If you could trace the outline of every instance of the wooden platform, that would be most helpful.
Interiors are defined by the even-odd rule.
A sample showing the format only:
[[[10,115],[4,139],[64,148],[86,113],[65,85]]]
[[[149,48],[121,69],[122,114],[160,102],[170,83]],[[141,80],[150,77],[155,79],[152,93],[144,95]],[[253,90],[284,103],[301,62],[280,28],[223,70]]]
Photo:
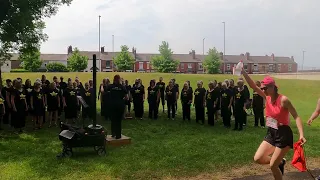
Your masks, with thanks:
[[[122,135],[121,139],[115,139],[110,136],[112,135],[107,135],[106,141],[107,145],[108,145],[116,147],[126,145],[131,144],[131,138],[126,136]]]

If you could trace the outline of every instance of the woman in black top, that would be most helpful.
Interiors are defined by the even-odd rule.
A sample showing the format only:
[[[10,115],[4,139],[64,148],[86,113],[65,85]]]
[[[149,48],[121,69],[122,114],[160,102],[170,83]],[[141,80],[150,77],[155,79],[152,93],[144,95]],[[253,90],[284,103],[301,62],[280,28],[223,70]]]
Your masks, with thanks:
[[[125,80],[125,87],[128,93],[128,97],[129,97],[127,101],[126,99],[127,112],[126,117],[130,117],[131,119],[130,115],[131,117],[130,113],[131,115],[131,84],[130,86],[128,80]]]
[[[144,106],[143,106],[145,98],[145,91],[144,87],[140,84],[139,79],[136,79],[132,89],[131,90],[131,95],[134,107],[135,117],[135,118],[139,118],[142,119],[144,111]]]
[[[148,94],[149,112],[149,118],[152,119],[157,119],[158,117],[158,103],[160,99],[160,92],[159,87],[157,87],[154,80],[151,80],[150,82],[150,86],[148,88]]]
[[[246,109],[245,105],[247,98],[246,96],[247,94],[244,87],[244,82],[241,80],[239,80],[237,84],[238,85],[237,88],[235,88],[234,100],[235,104],[234,106],[235,126],[234,130],[239,130],[239,131],[243,130],[243,123],[245,119],[246,113]]]
[[[104,104],[103,105],[104,101],[103,102],[104,98],[104,93],[106,92],[102,92],[102,89],[106,88],[107,84],[107,79],[103,79],[103,80],[99,87],[98,96],[98,100],[100,100],[100,106],[101,112],[101,116],[105,117],[105,111],[104,113],[105,109]]]
[[[215,82],[217,84],[216,88],[215,88],[218,93],[217,101],[217,105],[215,109],[215,119],[218,120],[219,118],[219,112],[221,109],[220,104],[221,106],[221,100],[220,96],[221,98],[222,83],[220,82],[217,83],[216,79]]]
[[[2,130],[2,127],[3,117],[5,113],[5,105],[4,104],[5,100],[3,96],[2,95],[1,90],[0,92],[0,130]]]
[[[165,82],[164,84],[163,79],[161,76],[159,79],[159,82],[156,83],[156,86],[158,86],[160,90],[160,97],[163,109],[163,113],[164,113],[165,99],[165,92],[164,94],[165,90]],[[158,106],[159,108],[160,102],[159,100]]]
[[[40,83],[36,81],[34,84],[34,88],[30,96],[30,106],[32,110],[32,114],[34,125],[34,129],[38,129],[37,128],[41,129],[43,124],[43,113],[45,109],[45,99],[43,91],[41,89],[41,85]],[[38,127],[36,126],[39,125]]]
[[[28,110],[26,100],[26,93],[22,87],[22,82],[17,80],[13,80],[14,88],[10,94],[11,94],[11,98],[12,112],[11,122],[14,128],[17,130],[19,129],[19,133],[22,133],[22,129],[25,127],[26,115]]]
[[[204,125],[205,115],[205,96],[206,92],[205,88],[202,87],[202,82],[198,81],[197,86],[198,88],[195,90],[194,95],[194,104],[196,115],[196,121],[198,124],[200,120]]]
[[[120,76],[115,74],[114,78],[113,83],[108,86],[106,90],[110,92],[110,101],[112,102],[112,106],[110,106],[110,111],[111,127],[112,137],[118,139],[122,138],[121,137],[121,122],[123,118],[123,116],[125,105],[125,100],[129,98],[128,97],[127,92],[124,86],[122,86],[120,80]]]
[[[12,81],[9,79],[7,79],[6,82],[6,86],[5,86],[1,89],[1,93],[4,99],[4,104],[6,112],[3,117],[3,124],[9,124],[9,119],[11,112],[12,109],[10,97],[11,97],[10,93],[11,93],[13,89],[12,85]]]
[[[30,113],[31,116],[30,98],[31,94],[33,90],[33,86],[31,84],[31,80],[29,79],[28,78],[25,82],[25,83],[24,87],[23,87],[27,95],[26,94],[26,99],[28,110]]]
[[[181,97],[180,97],[182,105],[183,116],[183,120],[184,120],[188,119],[189,123],[191,119],[190,118],[190,107],[192,104],[193,96],[193,92],[191,88],[190,89],[189,84],[190,83],[186,82],[185,81],[184,86],[181,92]]]
[[[68,88],[64,91],[63,96],[63,101],[65,113],[66,124],[70,120],[75,123],[75,122],[77,118],[77,108],[79,104],[79,101],[77,97],[77,92],[74,88],[73,90],[73,86],[72,82],[69,82],[68,84]]]
[[[212,81],[208,84],[209,88],[206,93],[206,105],[207,109],[208,123],[209,125],[214,126],[214,118],[215,108],[217,105],[217,97],[218,95],[216,89],[215,91],[216,84]]]
[[[176,108],[175,107],[177,100],[178,96],[178,92],[176,88],[175,88],[172,79],[169,83],[169,84],[166,88],[165,92],[165,96],[167,103],[167,109],[168,117],[170,120],[171,116],[173,121],[175,117]]]
[[[49,87],[48,91],[46,95],[46,100],[48,115],[49,123],[49,127],[53,126],[52,125],[52,120],[54,119],[55,126],[57,126],[58,115],[58,111],[60,108],[60,100],[61,102],[60,96],[60,92],[56,87],[56,83],[54,82],[52,82]]]
[[[233,98],[232,91],[228,88],[226,83],[224,81],[222,84],[221,95],[220,94],[221,103],[221,115],[223,119],[223,122],[224,126],[228,128],[231,127],[231,109],[233,102]]]
[[[261,127],[265,127],[264,110],[264,98],[258,94],[258,93],[254,91],[253,93],[252,106],[254,114],[255,120],[255,127],[258,127],[258,123],[260,119],[260,125]],[[260,81],[256,81],[256,84],[260,89],[261,85]]]
[[[95,101],[93,97],[94,89],[90,87],[88,81],[87,83],[86,81],[84,90],[82,91],[82,95],[81,95],[83,99],[87,106],[86,107],[82,105],[82,118],[92,118],[94,113],[95,109],[93,109],[93,103],[95,103]]]

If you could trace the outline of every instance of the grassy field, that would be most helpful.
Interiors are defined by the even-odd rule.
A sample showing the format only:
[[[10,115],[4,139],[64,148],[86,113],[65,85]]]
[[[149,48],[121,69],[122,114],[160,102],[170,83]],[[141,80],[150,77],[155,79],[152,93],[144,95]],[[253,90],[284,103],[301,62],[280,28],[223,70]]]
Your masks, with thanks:
[[[243,132],[235,132],[223,127],[221,120],[218,120],[215,127],[204,126],[196,124],[194,118],[194,110],[192,110],[193,122],[184,124],[181,119],[181,110],[178,111],[178,118],[174,121],[167,120],[166,115],[161,112],[160,119],[156,121],[147,119],[142,120],[124,120],[123,125],[123,134],[132,137],[132,145],[117,148],[107,147],[108,155],[104,157],[100,157],[95,154],[92,148],[74,149],[74,158],[58,160],[54,157],[61,152],[61,143],[58,138],[58,129],[44,129],[35,132],[30,130],[20,135],[15,135],[9,131],[0,131],[0,179],[92,179],[165,179],[180,178],[184,179],[204,173],[214,174],[218,172],[225,172],[231,169],[252,163],[253,156],[256,149],[266,133],[266,129],[254,128],[252,116],[248,117],[249,123]],[[320,95],[319,88],[319,81],[277,79],[280,91],[291,99],[303,121],[306,122],[313,111]],[[221,81],[227,78],[237,78],[233,76],[211,75],[151,74],[119,73],[132,84],[137,77],[141,78],[146,87],[151,79],[158,79],[161,75],[166,83],[171,78],[175,78],[180,85],[185,81],[190,79],[192,87],[196,88],[196,81],[203,80],[205,84],[214,79]],[[320,136],[319,132],[320,120],[314,122],[313,127],[307,127],[305,122],[305,135],[308,141],[305,147],[308,158],[320,156],[319,146]],[[92,77],[90,73],[45,73],[50,81],[54,75],[64,76],[65,80],[70,76],[73,80],[77,75],[83,83]],[[4,78],[14,78],[18,77],[34,80],[41,77],[41,73],[28,73],[24,74],[4,73]],[[98,73],[98,82],[102,82],[102,78],[108,77],[112,78],[115,73]],[[99,118],[99,123],[110,129],[110,123]],[[291,122],[295,134],[294,139],[298,138],[295,122]],[[260,76],[254,76],[256,80],[263,78]],[[292,152],[286,158],[291,160]]]

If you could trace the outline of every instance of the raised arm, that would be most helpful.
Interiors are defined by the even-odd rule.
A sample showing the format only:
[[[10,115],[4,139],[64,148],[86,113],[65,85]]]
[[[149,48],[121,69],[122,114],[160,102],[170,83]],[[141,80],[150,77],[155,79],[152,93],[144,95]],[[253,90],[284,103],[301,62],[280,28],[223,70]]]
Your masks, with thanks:
[[[308,121],[308,125],[311,125],[314,120],[318,117],[319,117],[320,113],[320,98],[317,103],[316,109],[315,110],[311,116]]]
[[[283,107],[288,109],[288,110],[294,119],[295,119],[296,123],[300,136],[299,140],[301,140],[303,145],[306,141],[306,139],[304,137],[304,133],[303,128],[302,121],[301,119],[296,111],[296,110],[290,101],[287,97],[283,96],[281,100],[282,104]]]
[[[255,83],[250,77],[244,69],[243,68],[242,73],[246,81],[251,88],[261,96],[262,96],[265,100],[266,96],[264,93]]]

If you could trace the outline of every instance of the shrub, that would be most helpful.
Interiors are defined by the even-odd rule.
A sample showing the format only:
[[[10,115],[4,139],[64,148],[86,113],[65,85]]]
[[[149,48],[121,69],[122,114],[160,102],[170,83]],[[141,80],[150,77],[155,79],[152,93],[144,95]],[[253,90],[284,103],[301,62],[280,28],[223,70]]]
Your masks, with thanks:
[[[30,71],[23,69],[11,69],[10,72],[14,72],[17,73],[20,72],[18,73],[30,72]]]
[[[67,66],[63,64],[58,62],[54,62],[56,63],[51,63],[47,64],[46,69],[47,67],[48,72],[67,72],[69,71],[67,67],[65,67]]]

